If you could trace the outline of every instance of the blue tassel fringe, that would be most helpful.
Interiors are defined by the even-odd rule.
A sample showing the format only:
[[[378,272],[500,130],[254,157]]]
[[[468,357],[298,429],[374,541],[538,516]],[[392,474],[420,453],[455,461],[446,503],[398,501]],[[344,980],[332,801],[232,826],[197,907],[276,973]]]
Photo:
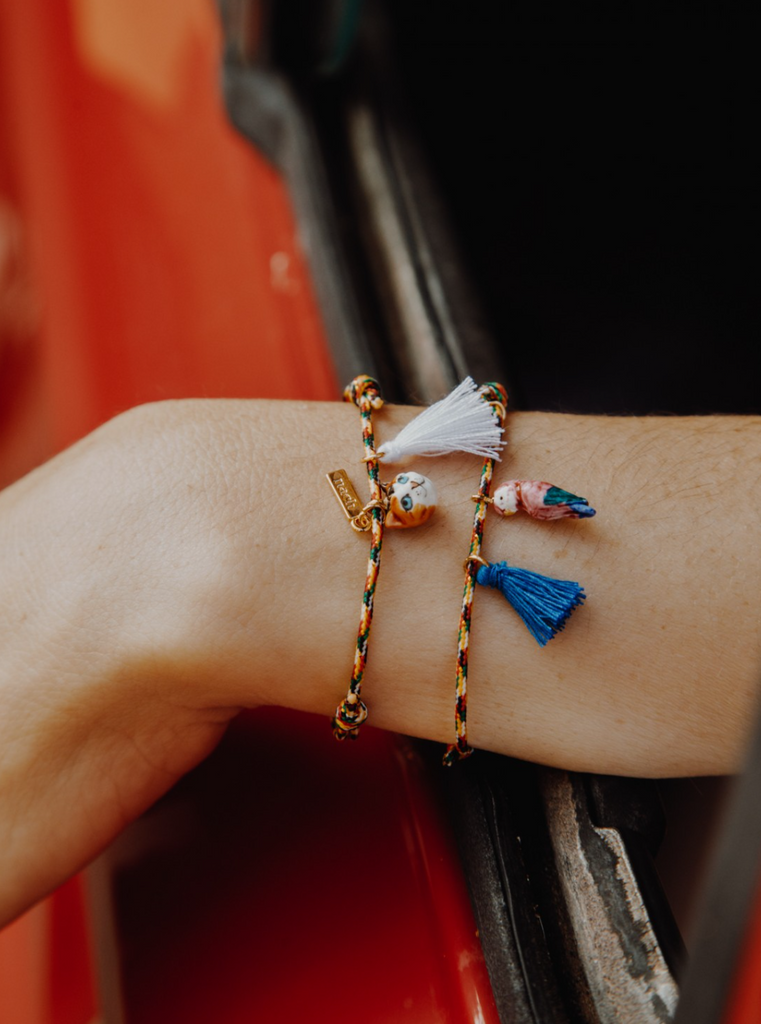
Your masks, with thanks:
[[[527,570],[512,567],[503,561],[479,568],[475,578],[478,584],[499,589],[521,617],[529,630],[540,645],[544,646],[558,632],[563,629],[568,618],[575,607],[583,603],[586,596],[582,587],[576,582],[553,579]]]

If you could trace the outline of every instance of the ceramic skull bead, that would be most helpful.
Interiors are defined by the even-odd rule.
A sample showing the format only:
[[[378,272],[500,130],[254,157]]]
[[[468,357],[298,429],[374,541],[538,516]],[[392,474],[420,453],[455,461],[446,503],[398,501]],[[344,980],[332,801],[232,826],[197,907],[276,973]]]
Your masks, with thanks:
[[[386,491],[389,501],[389,509],[386,519],[386,525],[390,528],[404,528],[420,525],[428,520],[434,513],[437,500],[436,490],[433,484],[427,477],[415,472],[405,472],[397,475],[388,486]]]

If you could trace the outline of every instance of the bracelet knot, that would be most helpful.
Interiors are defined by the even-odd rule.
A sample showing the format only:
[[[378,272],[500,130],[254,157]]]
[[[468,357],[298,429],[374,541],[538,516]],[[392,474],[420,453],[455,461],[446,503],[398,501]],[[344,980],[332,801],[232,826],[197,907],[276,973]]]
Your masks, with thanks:
[[[380,386],[377,380],[366,374],[362,374],[354,378],[344,390],[343,395],[345,401],[353,402],[361,410],[364,404],[375,410],[379,410],[384,403],[380,393]]]
[[[350,693],[336,709],[333,721],[333,732],[336,739],[342,740],[347,738],[356,739],[358,729],[366,719],[368,715],[368,709],[362,700],[355,693]]]
[[[473,748],[467,745],[467,742],[459,742],[451,744],[447,747],[446,751],[442,758],[442,763],[444,767],[451,767],[459,761],[468,758],[473,752]]]

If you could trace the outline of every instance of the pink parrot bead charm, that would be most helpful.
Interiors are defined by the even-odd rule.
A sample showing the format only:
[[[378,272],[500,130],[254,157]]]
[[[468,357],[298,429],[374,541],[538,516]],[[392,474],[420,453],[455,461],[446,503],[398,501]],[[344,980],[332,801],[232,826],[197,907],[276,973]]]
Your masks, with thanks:
[[[499,515],[509,516],[522,511],[538,520],[555,520],[565,518],[588,518],[595,515],[595,509],[591,507],[586,499],[544,481],[524,481],[510,480],[500,486],[494,491],[491,505]]]

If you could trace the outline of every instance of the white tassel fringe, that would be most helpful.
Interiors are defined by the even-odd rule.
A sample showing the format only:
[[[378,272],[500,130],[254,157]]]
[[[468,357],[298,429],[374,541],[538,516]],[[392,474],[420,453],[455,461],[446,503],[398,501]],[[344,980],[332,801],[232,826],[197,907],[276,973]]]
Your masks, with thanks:
[[[401,430],[395,438],[380,445],[376,452],[380,461],[387,463],[397,462],[407,456],[436,456],[461,451],[499,460],[500,450],[506,443],[502,438],[503,429],[498,423],[489,405],[480,397],[479,388],[469,376],[447,396],[424,410]]]

